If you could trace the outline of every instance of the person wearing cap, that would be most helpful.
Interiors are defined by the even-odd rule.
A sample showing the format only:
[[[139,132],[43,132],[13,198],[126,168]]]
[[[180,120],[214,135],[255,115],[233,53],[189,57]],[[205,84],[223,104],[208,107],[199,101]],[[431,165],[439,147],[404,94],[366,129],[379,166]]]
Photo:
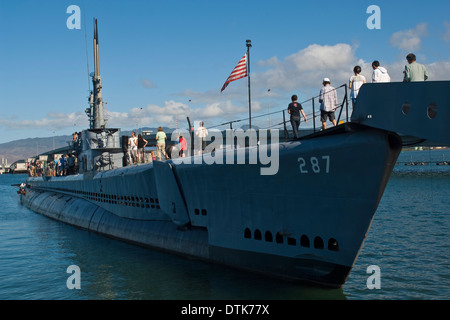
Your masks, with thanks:
[[[408,65],[405,66],[404,77],[404,82],[409,82],[424,81],[428,79],[428,75],[425,66],[416,62],[416,56],[412,53],[411,53],[406,56],[407,62],[408,60]]]
[[[326,122],[328,118],[333,124],[334,126],[338,125],[335,119],[335,111],[337,107],[337,93],[335,88],[330,85],[331,82],[329,78],[323,78],[323,87],[320,92],[319,99],[321,113],[322,129],[325,130],[326,128]]]

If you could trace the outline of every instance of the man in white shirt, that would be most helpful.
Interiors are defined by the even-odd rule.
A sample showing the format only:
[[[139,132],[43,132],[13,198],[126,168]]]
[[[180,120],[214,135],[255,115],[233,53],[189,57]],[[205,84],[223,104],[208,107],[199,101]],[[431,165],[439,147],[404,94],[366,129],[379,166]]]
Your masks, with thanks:
[[[372,83],[386,82],[390,82],[392,80],[391,79],[386,69],[386,68],[380,66],[380,65],[379,61],[375,60],[372,64],[373,71],[372,78]]]
[[[206,138],[208,135],[208,130],[204,127],[204,123],[202,121],[199,128],[197,128],[196,133],[198,144],[198,154],[201,154],[205,148],[206,146]]]
[[[326,124],[327,118],[332,122],[334,126],[338,125],[335,119],[335,111],[337,107],[337,93],[335,88],[330,85],[330,78],[324,78],[323,83],[323,87],[320,92],[319,98],[321,114],[322,127],[324,131],[326,128]]]

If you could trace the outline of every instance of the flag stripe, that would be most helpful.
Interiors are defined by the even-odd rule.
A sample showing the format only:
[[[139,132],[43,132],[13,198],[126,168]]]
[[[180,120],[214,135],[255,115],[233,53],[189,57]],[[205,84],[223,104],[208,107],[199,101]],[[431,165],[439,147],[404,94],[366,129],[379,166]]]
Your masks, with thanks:
[[[247,65],[246,67],[247,59],[247,54],[245,54],[238,63],[236,67],[234,68],[229,77],[228,77],[221,90],[221,92],[224,91],[230,82],[243,78],[247,76]]]

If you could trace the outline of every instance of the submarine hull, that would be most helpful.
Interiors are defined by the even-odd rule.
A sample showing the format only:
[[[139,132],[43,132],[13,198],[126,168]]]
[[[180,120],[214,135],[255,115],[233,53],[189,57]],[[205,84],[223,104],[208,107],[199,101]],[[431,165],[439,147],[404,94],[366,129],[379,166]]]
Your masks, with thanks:
[[[56,220],[104,235],[136,244],[295,282],[308,282],[330,287],[341,287],[345,282],[363,244],[379,202],[401,148],[399,137],[387,131],[349,124],[305,139],[278,144],[279,155],[277,173],[270,175],[261,175],[262,164],[248,164],[226,163],[227,152],[216,152],[216,164],[195,163],[195,159],[180,159],[118,169],[92,175],[87,174],[68,177],[30,177],[27,182],[27,193],[20,198],[23,204],[34,211]],[[246,160],[250,158],[251,148],[246,148]],[[221,156],[224,163],[217,163]]]

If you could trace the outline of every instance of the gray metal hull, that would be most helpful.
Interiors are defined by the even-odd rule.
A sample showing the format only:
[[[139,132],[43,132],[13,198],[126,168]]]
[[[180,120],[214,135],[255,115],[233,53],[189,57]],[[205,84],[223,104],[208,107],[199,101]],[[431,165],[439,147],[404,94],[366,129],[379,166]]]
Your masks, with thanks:
[[[105,235],[141,245],[297,282],[310,282],[337,288],[344,284],[361,248],[401,147],[398,136],[382,130],[348,124],[307,139],[279,144],[279,168],[275,175],[261,175],[261,164],[205,164],[185,163],[187,158],[113,170],[94,175],[88,174],[66,177],[28,178],[27,195],[21,196],[22,203],[34,211],[63,222]],[[226,159],[228,152],[218,153],[214,155]],[[246,158],[251,150],[246,149]]]

